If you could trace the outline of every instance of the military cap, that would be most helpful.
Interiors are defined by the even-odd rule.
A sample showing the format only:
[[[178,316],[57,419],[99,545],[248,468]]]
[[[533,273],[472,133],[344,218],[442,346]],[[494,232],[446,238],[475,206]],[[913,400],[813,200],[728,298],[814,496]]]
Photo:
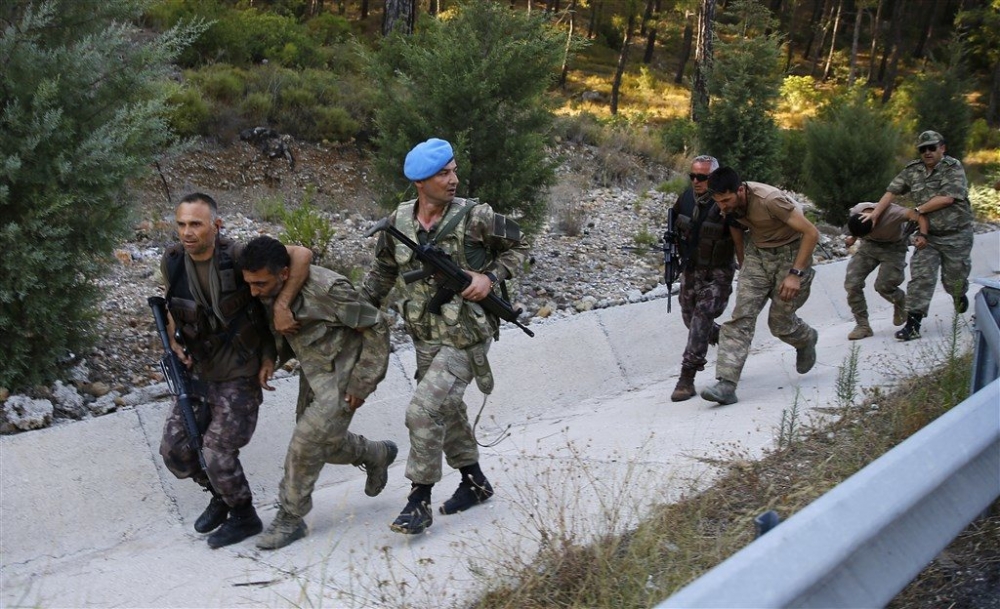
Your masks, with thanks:
[[[921,133],[918,137],[916,147],[920,147],[926,145],[931,145],[943,143],[944,139],[939,132],[927,130]]]
[[[404,164],[404,174],[408,180],[419,181],[432,177],[437,173],[454,158],[452,146],[446,141],[435,137],[417,145],[407,154]]]

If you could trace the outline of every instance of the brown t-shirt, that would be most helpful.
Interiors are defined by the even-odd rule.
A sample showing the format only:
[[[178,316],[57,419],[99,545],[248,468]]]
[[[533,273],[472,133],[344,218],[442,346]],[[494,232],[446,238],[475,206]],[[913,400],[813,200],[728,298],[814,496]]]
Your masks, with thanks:
[[[901,206],[893,203],[888,206],[880,217],[878,222],[870,233],[862,238],[870,241],[882,243],[895,243],[904,238],[904,228],[908,220],[907,216],[908,210]],[[861,202],[850,209],[850,216],[874,209],[877,204],[870,202]]]
[[[749,230],[750,238],[756,247],[765,249],[774,248],[794,242],[801,237],[801,233],[789,226],[787,220],[795,209],[800,208],[798,203],[786,195],[779,189],[765,184],[754,182],[745,182],[747,205],[746,211],[735,219]]]

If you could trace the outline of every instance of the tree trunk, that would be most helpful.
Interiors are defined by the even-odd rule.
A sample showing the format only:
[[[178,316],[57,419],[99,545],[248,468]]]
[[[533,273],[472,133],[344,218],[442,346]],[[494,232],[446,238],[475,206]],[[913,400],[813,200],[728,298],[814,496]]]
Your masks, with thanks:
[[[836,16],[834,20],[831,37],[830,49],[824,69],[822,80],[825,82],[829,77],[836,45],[837,37],[842,9],[843,4],[843,0],[838,0],[836,11]]]
[[[812,51],[812,46],[815,40],[816,33],[822,24],[822,16],[825,11],[825,0],[814,0],[813,9],[808,28],[809,33],[803,54],[803,60],[808,60]]]
[[[875,59],[877,55],[877,48],[878,42],[881,38],[881,17],[884,0],[879,0],[873,20],[872,25],[872,40],[870,50],[868,75],[867,80],[868,86],[872,86],[876,81],[875,70]]]
[[[865,10],[856,2],[856,11],[849,66],[848,83],[848,88],[852,87],[855,81],[857,69],[857,60],[860,34],[861,26]]]
[[[574,34],[575,26],[575,20],[576,4],[577,0],[571,0],[567,10],[569,17],[569,24],[561,71],[558,83],[561,88],[565,89],[568,77],[568,67],[572,38]]]
[[[647,38],[646,46],[642,61],[647,65],[651,63],[655,49],[655,45],[657,33],[657,29],[655,25],[655,21],[659,14],[660,4],[660,0],[647,0],[646,8],[644,13],[642,25],[642,31]],[[653,21],[653,25],[649,24]]]
[[[590,17],[588,24],[587,40],[589,40],[594,38],[596,34],[596,30],[598,22],[598,17],[602,10],[603,6],[603,0],[598,0],[591,6]]]
[[[882,99],[883,104],[888,103],[894,91],[899,59],[901,54],[902,40],[902,22],[904,18],[904,2],[897,0],[894,4],[892,19],[893,24],[892,45],[892,53],[888,71],[885,78]]]
[[[937,0],[930,9],[924,11],[925,20],[921,30],[920,35],[912,56],[917,59],[924,58],[927,42],[932,37],[934,25],[938,22],[941,6],[945,3]]]
[[[369,0],[361,0],[361,12],[360,19],[363,21],[368,19],[369,13]]]
[[[415,0],[385,0],[385,9],[383,17],[383,25],[382,30],[383,36],[387,36],[396,31],[407,36],[412,34],[415,21],[415,15],[416,9]]]
[[[783,17],[781,13],[782,0],[771,0],[769,8],[770,11],[775,18],[778,19],[779,23],[783,23]],[[769,26],[765,31],[765,36],[769,38],[772,33],[772,31]]]
[[[440,11],[440,0],[428,0],[428,15],[437,15]]]
[[[683,32],[683,39],[677,70],[675,76],[674,83],[679,84],[682,82],[684,71],[691,54],[693,36],[692,15],[691,11],[685,11],[685,26]]]
[[[708,110],[709,104],[708,79],[712,68],[713,56],[713,27],[716,5],[716,0],[701,0],[698,18],[698,36],[695,54],[694,75],[692,88],[690,117],[693,122],[697,122],[703,118]]]
[[[821,34],[819,43],[813,56],[812,67],[810,73],[811,76],[815,76],[817,71],[819,62],[824,48],[825,48],[827,34],[830,29],[830,25],[835,7],[830,3],[829,11],[823,19],[820,26]],[[827,3],[823,3],[825,8]]]
[[[998,60],[993,71],[988,107],[985,117],[986,123],[992,127],[1000,127],[1000,60]]]
[[[613,115],[617,115],[619,94],[620,87],[627,59],[628,51],[632,40],[635,16],[630,13],[626,26],[625,34],[612,86],[610,112]]]

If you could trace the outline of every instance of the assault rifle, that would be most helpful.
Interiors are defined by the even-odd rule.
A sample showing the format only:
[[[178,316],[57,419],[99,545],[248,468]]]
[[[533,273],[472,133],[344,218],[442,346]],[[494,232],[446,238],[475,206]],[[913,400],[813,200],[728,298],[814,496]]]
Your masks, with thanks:
[[[672,286],[679,276],[681,268],[681,258],[678,245],[678,238],[674,224],[674,208],[669,208],[667,216],[667,228],[663,236],[664,248],[663,246],[665,269],[665,281],[668,291],[668,295],[667,312],[671,313]]]
[[[406,284],[433,276],[437,280],[438,289],[428,304],[428,312],[441,315],[441,306],[466,289],[471,283],[471,277],[454,262],[451,257],[437,246],[432,244],[417,244],[389,222],[388,218],[383,218],[365,233],[369,236],[384,230],[412,250],[424,268],[403,273],[403,278]],[[517,326],[529,336],[533,337],[534,333],[518,321],[522,309],[514,309],[510,303],[491,291],[486,298],[477,302],[486,311]]]
[[[194,410],[194,406],[200,399],[194,390],[194,385],[185,365],[171,348],[166,319],[166,302],[164,298],[158,296],[148,298],[148,303],[151,308],[165,353],[160,362],[160,366],[171,393],[176,396],[177,405],[180,409],[191,447],[196,451],[200,466],[207,472],[207,465],[202,450],[202,440]]]

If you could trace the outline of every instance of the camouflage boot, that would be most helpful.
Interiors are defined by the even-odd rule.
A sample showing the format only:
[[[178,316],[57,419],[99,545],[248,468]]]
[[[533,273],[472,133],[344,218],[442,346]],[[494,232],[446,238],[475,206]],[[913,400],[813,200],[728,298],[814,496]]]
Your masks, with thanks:
[[[852,331],[848,335],[848,340],[858,340],[873,336],[873,331],[870,326],[868,318],[857,316],[856,319],[856,325]]]
[[[367,475],[365,487],[365,494],[370,497],[374,497],[380,494],[386,485],[388,478],[388,467],[395,459],[398,453],[397,445],[391,441],[380,441],[369,443],[365,456],[361,462],[355,464],[364,470]]]
[[[738,401],[735,391],[736,387],[736,383],[724,380],[719,380],[716,384],[711,387],[707,388],[702,391],[701,396],[705,400],[717,402],[722,405],[727,405],[735,403]]]
[[[810,371],[815,364],[816,360],[816,345],[818,341],[818,332],[814,329],[810,329],[810,336],[809,343],[804,347],[796,350],[796,369],[799,374],[804,374]]]
[[[675,402],[688,400],[696,395],[696,389],[694,384],[695,370],[682,367],[680,377],[671,395],[670,399]]]
[[[894,307],[893,316],[893,326],[899,326],[905,324],[907,317],[905,302],[905,296],[904,296],[893,302]]]
[[[268,528],[256,542],[257,549],[272,550],[284,547],[306,536],[308,532],[308,527],[302,518],[288,513],[283,508],[279,508],[278,512]]]

